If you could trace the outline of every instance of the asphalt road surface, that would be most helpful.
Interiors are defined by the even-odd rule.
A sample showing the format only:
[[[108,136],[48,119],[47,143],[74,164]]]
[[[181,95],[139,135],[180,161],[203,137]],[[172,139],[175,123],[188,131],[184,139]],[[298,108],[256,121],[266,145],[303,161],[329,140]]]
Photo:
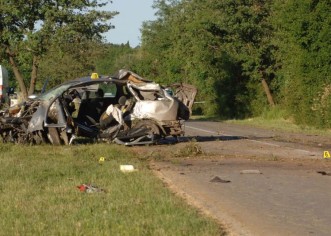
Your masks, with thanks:
[[[156,161],[151,164],[157,174],[174,191],[183,197],[190,203],[216,219],[224,226],[229,235],[331,235],[331,160],[323,158],[325,150],[331,153],[331,141],[329,137],[272,131],[239,125],[233,125],[215,122],[186,122],[186,135],[179,144],[154,146],[152,152],[164,155],[162,161]],[[192,145],[191,139],[198,141],[193,144],[203,153],[195,157],[178,157],[178,153]],[[141,147],[140,151],[145,148],[151,153],[151,148]]]

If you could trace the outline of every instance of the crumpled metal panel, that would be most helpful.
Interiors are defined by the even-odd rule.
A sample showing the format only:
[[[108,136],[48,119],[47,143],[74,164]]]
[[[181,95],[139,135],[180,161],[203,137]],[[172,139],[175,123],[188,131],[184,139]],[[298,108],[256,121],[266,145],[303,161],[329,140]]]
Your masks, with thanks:
[[[150,101],[146,101],[140,100],[142,101],[137,101],[134,107],[132,115],[132,118],[137,118],[142,119],[149,118],[161,121],[172,120],[176,120],[177,118],[178,102],[174,100],[162,100]]]
[[[118,74],[117,78],[121,80],[126,80],[131,81],[135,83],[148,82],[152,82],[142,77],[131,71],[125,69],[121,69]]]
[[[36,112],[33,114],[28,126],[28,132],[33,132],[39,130],[43,130],[44,119],[45,117],[47,107],[43,104],[41,104],[38,108]]]
[[[139,90],[148,91],[159,91],[161,90],[161,86],[159,84],[155,83],[138,83],[128,82],[129,85]]]
[[[194,86],[189,84],[181,83],[177,83],[170,86],[175,90],[175,97],[177,97],[179,101],[181,101],[189,110],[191,115],[192,111],[192,107],[197,93],[197,88]]]

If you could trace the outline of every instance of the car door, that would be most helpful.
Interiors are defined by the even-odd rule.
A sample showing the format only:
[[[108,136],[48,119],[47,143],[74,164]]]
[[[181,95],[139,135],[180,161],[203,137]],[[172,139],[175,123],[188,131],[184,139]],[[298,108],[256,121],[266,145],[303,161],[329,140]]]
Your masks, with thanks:
[[[177,98],[180,103],[179,110],[179,114],[180,118],[187,120],[192,113],[192,107],[194,103],[195,98],[197,94],[197,88],[194,86],[189,84],[183,83],[176,83],[170,86],[171,87],[173,92],[173,96]]]

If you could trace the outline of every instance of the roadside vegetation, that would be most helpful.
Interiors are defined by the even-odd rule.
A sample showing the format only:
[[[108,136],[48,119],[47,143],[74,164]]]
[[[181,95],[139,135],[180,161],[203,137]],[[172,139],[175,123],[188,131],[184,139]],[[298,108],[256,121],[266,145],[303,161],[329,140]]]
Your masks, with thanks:
[[[120,146],[107,144],[81,145],[67,147],[51,146],[19,146],[3,143],[0,147],[0,171],[1,175],[0,190],[0,235],[159,235],[218,235],[222,234],[220,227],[213,220],[204,218],[198,211],[189,207],[183,200],[176,198],[148,168],[148,163],[141,158],[136,157],[126,148]],[[96,185],[105,191],[92,193],[81,192],[77,187],[83,183]],[[138,171],[130,173],[122,173],[118,167],[122,164],[132,164]],[[104,157],[105,161],[99,164],[100,157]]]
[[[284,115],[290,116],[294,123],[303,126],[311,126],[321,128],[331,128],[331,73],[330,68],[331,46],[331,17],[329,13],[331,9],[331,1],[295,0],[284,1],[278,0],[255,0],[251,1],[235,0],[226,0],[222,1],[214,0],[205,1],[197,0],[188,1],[184,0],[155,1],[158,19],[152,22],[146,22],[142,31],[142,42],[141,51],[144,56],[136,67],[139,72],[162,81],[190,82],[194,84],[199,88],[198,101],[204,102],[197,109],[201,114],[209,116],[218,116],[224,119],[243,119],[260,116],[267,110],[283,111]]]
[[[245,119],[225,119],[221,117],[217,116],[194,115],[190,118],[193,120],[208,121],[215,121],[236,124],[246,125],[264,128],[276,130],[281,131],[294,132],[310,134],[322,135],[331,136],[331,129],[319,128],[307,125],[297,124],[292,116],[291,116],[285,111],[277,107],[272,108],[264,110],[261,115],[252,117]]]
[[[0,19],[0,63],[9,69],[11,77],[17,80],[10,83],[23,93],[32,93],[35,89],[40,91],[46,79],[53,86],[67,80],[97,72],[104,74],[113,74],[121,68],[129,69],[148,79],[155,80],[164,84],[182,82],[194,84],[199,90],[197,100],[202,102],[195,112],[204,115],[238,120],[261,116],[267,110],[283,111],[297,125],[327,129],[331,129],[331,79],[330,75],[331,53],[331,4],[329,0],[251,0],[155,0],[156,20],[144,22],[141,31],[141,46],[131,49],[129,42],[121,45],[113,45],[104,41],[102,34],[114,28],[111,23],[117,12],[103,12],[98,6],[108,4],[111,10],[111,3],[107,1],[80,1],[73,3],[58,1],[45,2],[36,0],[28,3],[21,1],[17,3],[0,3],[1,15],[6,16]]]
[[[260,116],[252,117],[245,119],[234,119],[224,121],[228,123],[247,125],[265,128],[281,131],[293,132],[309,134],[322,135],[331,137],[331,129],[319,128],[312,126],[300,124],[295,123],[294,118],[284,111],[276,107],[268,110],[265,110]],[[221,119],[213,119],[221,121]]]

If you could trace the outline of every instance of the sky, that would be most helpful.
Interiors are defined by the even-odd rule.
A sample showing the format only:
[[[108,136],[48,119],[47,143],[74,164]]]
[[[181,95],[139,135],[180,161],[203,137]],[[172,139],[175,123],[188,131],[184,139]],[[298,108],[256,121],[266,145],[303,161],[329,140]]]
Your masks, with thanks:
[[[105,34],[106,40],[111,43],[118,44],[124,44],[129,41],[131,47],[135,47],[141,44],[140,40],[141,36],[140,30],[142,26],[143,21],[153,20],[156,19],[154,15],[156,11],[152,8],[153,0],[113,0],[113,3],[109,4],[105,8],[105,10],[113,11],[117,11],[120,13],[111,20],[111,24],[115,26],[115,29],[110,30],[109,32]]]

